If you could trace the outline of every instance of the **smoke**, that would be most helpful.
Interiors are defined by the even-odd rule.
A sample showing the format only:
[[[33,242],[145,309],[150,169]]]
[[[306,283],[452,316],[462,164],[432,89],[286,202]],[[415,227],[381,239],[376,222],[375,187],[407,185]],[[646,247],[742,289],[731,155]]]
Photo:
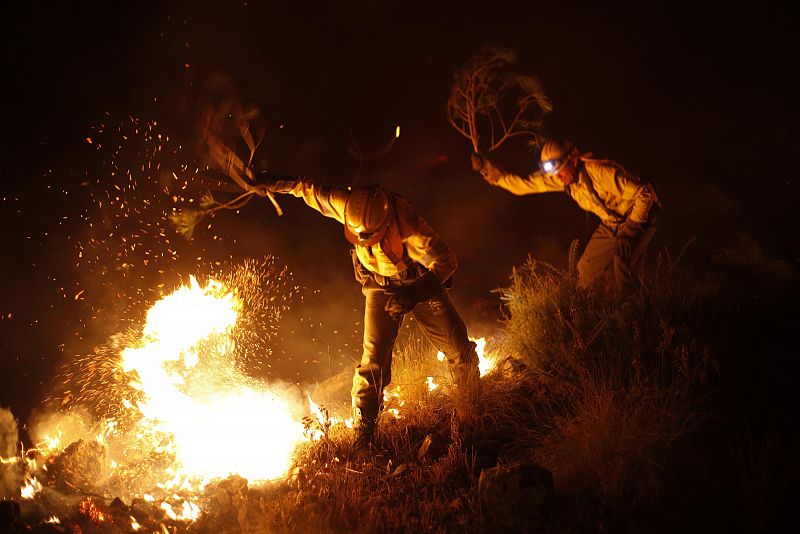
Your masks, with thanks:
[[[17,446],[19,438],[17,420],[9,410],[0,407],[0,459],[5,460],[0,463],[0,498],[11,498],[19,496],[19,490],[23,481],[23,471],[19,462],[6,462],[17,455]]]
[[[91,440],[98,434],[95,430],[96,421],[80,408],[76,406],[65,412],[51,411],[33,411],[28,425],[29,433],[34,443],[51,442],[58,438],[58,443],[62,448],[80,439]]]
[[[15,455],[18,441],[18,428],[16,419],[10,411],[0,407],[0,457],[9,457]]]

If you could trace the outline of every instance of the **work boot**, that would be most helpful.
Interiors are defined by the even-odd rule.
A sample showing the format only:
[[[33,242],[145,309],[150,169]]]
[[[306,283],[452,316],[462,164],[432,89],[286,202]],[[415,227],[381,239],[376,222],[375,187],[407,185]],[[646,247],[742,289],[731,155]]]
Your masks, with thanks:
[[[354,407],[354,433],[355,437],[353,445],[353,451],[356,458],[363,460],[370,456],[372,443],[377,426],[377,418],[378,412],[377,408],[367,407]]]

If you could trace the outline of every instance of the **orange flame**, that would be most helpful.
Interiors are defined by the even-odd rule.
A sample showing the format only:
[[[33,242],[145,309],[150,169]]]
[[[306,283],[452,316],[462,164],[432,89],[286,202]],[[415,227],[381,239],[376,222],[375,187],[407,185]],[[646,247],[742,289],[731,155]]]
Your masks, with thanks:
[[[23,486],[20,491],[22,499],[32,499],[34,495],[40,492],[43,488],[40,482],[35,477],[31,475],[27,473],[25,475],[25,482]]]
[[[266,387],[240,374],[235,368],[231,354],[235,347],[232,335],[242,305],[237,296],[212,279],[202,288],[192,276],[190,284],[161,299],[149,310],[141,344],[124,350],[122,354],[122,370],[139,375],[133,386],[144,394],[144,400],[135,404],[142,416],[139,423],[145,436],[167,435],[176,460],[170,485],[179,485],[187,478],[200,480],[201,485],[212,479],[237,474],[254,481],[273,479],[281,476],[288,470],[296,444],[302,439],[303,427],[292,415],[289,403]],[[259,456],[257,462],[240,451],[251,451]]]

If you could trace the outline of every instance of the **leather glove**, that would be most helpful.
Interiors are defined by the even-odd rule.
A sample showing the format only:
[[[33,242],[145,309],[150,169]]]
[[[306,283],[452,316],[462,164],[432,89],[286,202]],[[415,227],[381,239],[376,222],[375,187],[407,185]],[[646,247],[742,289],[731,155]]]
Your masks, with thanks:
[[[472,153],[471,158],[472,169],[480,173],[485,181],[491,185],[496,185],[500,178],[501,172],[482,152]]]
[[[298,180],[296,177],[283,176],[261,171],[256,176],[256,182],[250,186],[250,191],[260,196],[265,197],[270,194],[285,193],[292,189]]]
[[[629,259],[633,248],[633,242],[641,233],[643,224],[627,220],[617,228],[615,247],[615,254],[624,259]]]
[[[478,172],[482,173],[483,169],[486,164],[486,157],[481,153],[472,152],[471,157],[471,161],[472,169]]]
[[[426,301],[442,292],[442,286],[435,274],[431,271],[427,271],[414,282],[410,285],[398,287],[390,297],[386,304],[385,309],[393,319],[400,320],[404,315],[412,310],[420,302]]]

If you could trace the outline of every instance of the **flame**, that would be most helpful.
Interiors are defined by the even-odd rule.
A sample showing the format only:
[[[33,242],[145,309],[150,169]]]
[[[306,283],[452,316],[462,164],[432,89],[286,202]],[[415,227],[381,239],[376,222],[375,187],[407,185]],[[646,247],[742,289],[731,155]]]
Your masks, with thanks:
[[[317,418],[318,422],[324,425],[329,419],[327,418],[325,414],[316,403],[312,400],[310,396],[308,396],[309,406],[311,413]]]
[[[53,436],[47,435],[43,437],[42,441],[36,444],[35,450],[42,452],[46,456],[51,451],[59,450],[60,448],[62,436],[62,430],[59,429],[57,433]]]
[[[161,503],[161,508],[165,513],[167,517],[173,520],[177,520],[178,516],[177,515],[170,504],[166,502]]]
[[[496,366],[496,361],[495,357],[485,353],[486,342],[486,338],[479,338],[471,340],[476,343],[476,350],[479,360],[479,369],[481,377],[485,375]]]
[[[198,505],[194,503],[187,500],[183,502],[181,514],[179,515],[178,519],[183,520],[195,521],[199,517],[200,513],[200,509]]]
[[[427,382],[428,390],[432,391],[439,387],[439,385],[435,383],[433,378],[432,376],[428,376],[427,378]]]
[[[56,516],[52,516],[46,520],[45,523],[52,524],[59,524],[61,523],[60,519]]]
[[[496,357],[486,353],[486,338],[482,337],[483,338],[468,338],[476,344],[476,351],[479,361],[479,369],[481,377],[485,375],[496,366]],[[444,353],[438,350],[437,355],[437,360],[441,362],[447,361]]]
[[[307,395],[310,411],[316,418],[318,424],[318,428],[310,428],[307,437],[314,441],[320,440],[325,434],[325,430],[336,425],[345,425],[345,427],[353,429],[353,417],[345,418],[330,416],[327,411],[322,409],[311,399],[310,395]]]
[[[236,367],[236,327],[243,305],[237,293],[216,280],[208,280],[203,287],[193,276],[189,282],[155,303],[149,311],[140,337],[130,343],[120,354],[119,366],[132,396],[122,402],[127,411],[125,423],[111,419],[94,424],[87,435],[110,450],[115,449],[123,456],[109,456],[109,466],[124,472],[126,468],[125,446],[118,447],[121,434],[135,437],[133,447],[148,449],[171,462],[159,472],[150,493],[139,493],[146,502],[157,502],[168,518],[178,521],[194,521],[201,515],[195,493],[210,481],[236,474],[256,483],[284,476],[291,466],[296,446],[303,441],[323,439],[330,427],[342,424],[352,429],[353,420],[333,417],[307,397],[311,424],[304,425],[290,399],[277,391],[242,374]],[[33,451],[46,458],[57,453],[73,442],[69,431],[51,427]],[[384,391],[385,412],[400,419],[405,394],[395,385]],[[494,359],[485,353],[486,339],[475,339],[481,377],[494,367]],[[97,524],[108,518],[87,498],[78,509]],[[35,477],[26,474],[25,484],[20,490],[22,497],[29,500],[43,488]],[[439,374],[426,378],[428,391],[437,390]],[[131,530],[139,530],[142,526],[131,516]],[[444,354],[438,353],[438,360],[445,361]],[[35,455],[30,461],[35,472]],[[126,429],[135,421],[134,431]]]
[[[169,436],[167,449],[175,455],[175,462],[170,473],[175,475],[166,486],[181,485],[187,478],[199,480],[201,485],[212,479],[237,474],[255,482],[277,478],[288,470],[294,449],[303,434],[303,425],[293,418],[289,403],[262,385],[238,373],[231,355],[235,347],[232,336],[241,306],[239,299],[213,279],[202,288],[192,276],[189,283],[159,301],[148,311],[141,344],[126,348],[121,355],[122,370],[138,374],[132,385],[143,394],[143,399],[134,404],[141,415],[141,435],[155,438]],[[249,454],[258,455],[255,462]]]
[[[21,496],[24,499],[29,499],[33,498],[35,494],[39,493],[43,489],[41,483],[34,477],[27,473],[25,475],[25,482],[23,486],[20,490]]]
[[[94,502],[91,498],[87,498],[78,503],[78,509],[79,513],[90,520],[97,525],[106,521],[107,517],[101,510],[99,510]]]

